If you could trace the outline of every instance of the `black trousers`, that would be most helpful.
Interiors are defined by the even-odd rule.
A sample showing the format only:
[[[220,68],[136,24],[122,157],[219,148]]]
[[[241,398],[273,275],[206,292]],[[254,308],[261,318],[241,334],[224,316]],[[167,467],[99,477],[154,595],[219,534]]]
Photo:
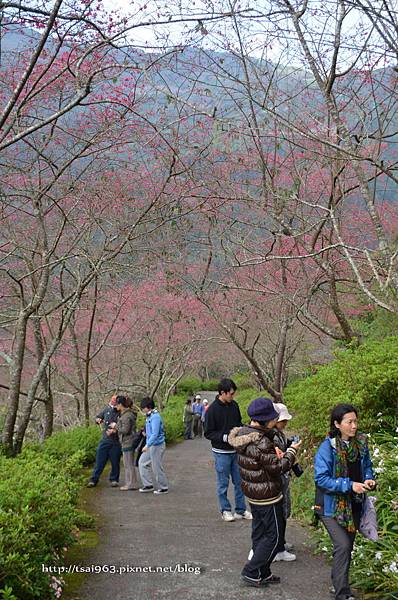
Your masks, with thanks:
[[[283,525],[283,515],[282,500],[276,504],[265,506],[250,504],[253,519],[252,522],[252,541],[253,557],[245,565],[241,574],[259,581],[271,574],[270,566],[274,557],[278,551]]]
[[[332,571],[331,576],[333,585],[335,589],[335,596],[336,600],[345,600],[351,593],[349,583],[349,571],[351,560],[351,554],[356,534],[347,531],[344,527],[340,526],[334,518],[322,516],[321,519],[331,538],[333,543],[333,554]]]
[[[282,515],[282,520],[280,524],[280,531],[279,542],[277,550],[277,553],[285,551],[286,537],[286,531],[287,521],[284,515]]]
[[[189,422],[185,422],[184,427],[184,439],[189,440],[187,439],[192,439],[192,421],[187,421]]]

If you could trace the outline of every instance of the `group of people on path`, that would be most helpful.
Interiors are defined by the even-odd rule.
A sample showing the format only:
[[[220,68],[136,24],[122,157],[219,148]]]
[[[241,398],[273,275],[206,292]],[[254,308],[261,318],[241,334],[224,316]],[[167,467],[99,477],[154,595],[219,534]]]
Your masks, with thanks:
[[[197,437],[202,439],[203,435],[203,431],[205,416],[209,406],[209,403],[207,399],[203,399],[203,403],[200,394],[196,394],[193,403],[191,398],[188,398],[185,405],[183,414],[184,434],[184,439],[187,440],[193,439]]]
[[[237,387],[231,379],[222,379],[219,385],[216,399],[204,411],[200,396],[195,396],[196,412],[188,400],[184,412],[184,425],[192,416],[191,429],[185,428],[186,439],[191,439],[194,416],[199,414],[205,437],[210,440],[216,475],[216,488],[221,518],[227,522],[244,519],[252,522],[251,548],[241,573],[241,579],[247,586],[260,587],[280,583],[280,577],[270,572],[273,561],[292,561],[296,559],[285,539],[286,525],[290,512],[289,482],[292,469],[298,477],[303,471],[296,461],[301,442],[296,436],[290,439],[285,436],[284,430],[292,417],[285,405],[264,397],[255,398],[248,407],[249,424],[243,425],[239,406],[234,397]],[[331,412],[329,433],[318,449],[315,459],[315,512],[325,527],[333,543],[332,584],[330,589],[336,600],[355,600],[349,584],[349,571],[354,540],[367,505],[366,494],[376,487],[366,436],[358,432],[358,416],[356,408],[350,404],[338,404]],[[104,433],[97,450],[97,458],[89,486],[95,486],[108,458],[112,465],[110,476],[111,485],[118,486],[119,472],[116,446],[121,443],[126,474],[126,485],[119,489],[138,489],[131,467],[134,451],[141,445],[142,452],[138,464],[142,485],[140,492],[168,493],[168,484],[163,465],[165,438],[162,420],[151,399],[147,398],[140,402],[146,417],[146,427],[138,437],[130,432],[135,429],[135,416],[126,397],[117,395],[95,420],[104,424]],[[234,511],[228,497],[228,488],[231,479],[234,492]],[[151,470],[157,485],[155,490]]]
[[[301,443],[299,439],[288,440],[283,432],[291,417],[286,406],[263,397],[254,399],[249,405],[247,411],[250,421],[248,425],[242,425],[239,407],[233,398],[237,388],[233,380],[225,379],[220,382],[218,396],[208,410],[205,421],[205,436],[211,441],[215,465],[219,506],[223,520],[228,521],[244,518],[252,520],[252,547],[241,574],[242,579],[248,586],[259,587],[280,583],[280,577],[270,572],[273,560],[296,560],[285,540],[286,522],[290,512],[289,478],[292,469],[298,477],[303,470],[295,461]],[[366,494],[376,487],[366,436],[358,432],[358,414],[356,408],[350,404],[344,403],[335,406],[331,412],[329,433],[316,452],[314,472],[316,494],[314,507],[317,515],[325,527],[333,543],[332,582],[330,590],[336,600],[355,600],[349,582],[349,571],[354,540],[367,507]],[[235,510],[234,515],[227,495],[228,485],[231,478],[235,494]],[[244,497],[250,506],[250,512],[246,510]]]
[[[136,432],[136,425],[137,413],[133,409],[133,403],[126,395],[114,395],[111,399],[109,405],[95,417],[96,423],[103,425],[103,433],[96,452],[96,459],[93,471],[87,487],[95,487],[109,458],[111,465],[109,480],[112,487],[118,487],[120,474],[120,457],[122,453],[125,472],[125,484],[118,489],[122,491],[137,490],[142,493],[152,492],[156,495],[168,493],[168,482],[163,463],[163,459],[166,446],[164,426],[160,414],[156,409],[153,399],[146,397],[141,400],[140,407],[146,417],[145,427]],[[136,467],[138,468],[142,484],[139,488]]]

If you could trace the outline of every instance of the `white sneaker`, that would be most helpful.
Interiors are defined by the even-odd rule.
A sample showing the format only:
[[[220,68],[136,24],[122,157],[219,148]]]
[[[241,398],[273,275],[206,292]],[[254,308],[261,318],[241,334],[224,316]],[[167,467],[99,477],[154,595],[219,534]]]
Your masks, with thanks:
[[[229,511],[223,511],[222,514],[222,519],[225,521],[230,522],[235,520],[235,518],[233,514]]]
[[[273,562],[281,561],[285,561],[288,562],[296,560],[296,555],[285,550],[281,552],[277,553],[273,560]]]
[[[248,560],[249,562],[252,558],[254,554],[254,553],[253,549],[251,549],[248,556]]]
[[[237,513],[234,514],[235,519],[238,520],[244,519],[251,520],[252,520],[252,514],[248,511],[246,510],[243,514]]]

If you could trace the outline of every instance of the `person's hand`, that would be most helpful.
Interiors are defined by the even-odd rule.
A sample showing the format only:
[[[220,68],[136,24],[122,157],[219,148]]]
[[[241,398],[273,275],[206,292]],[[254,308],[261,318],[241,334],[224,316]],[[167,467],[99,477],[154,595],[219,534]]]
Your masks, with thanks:
[[[293,448],[296,450],[298,450],[302,444],[302,440],[300,440],[300,441],[292,443],[291,446]]]
[[[145,445],[142,450],[142,452],[146,452],[148,449],[149,448]]]
[[[102,423],[102,419],[100,418],[96,418],[95,420],[96,424],[100,424]]]
[[[361,493],[366,493],[367,490],[368,492],[368,488],[362,483],[357,482],[353,482],[352,485],[352,490],[356,493],[363,494]]]
[[[369,479],[370,480],[365,480],[363,484],[369,490],[371,490],[375,488],[376,484],[377,483],[373,480]]]
[[[281,459],[284,455],[283,451],[278,447],[276,445],[275,450],[276,454],[278,459]]]

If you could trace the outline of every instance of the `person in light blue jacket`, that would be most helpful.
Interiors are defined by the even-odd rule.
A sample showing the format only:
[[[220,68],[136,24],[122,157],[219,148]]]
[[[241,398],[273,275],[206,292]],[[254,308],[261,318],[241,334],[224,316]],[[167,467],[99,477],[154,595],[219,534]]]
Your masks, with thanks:
[[[163,458],[166,446],[165,441],[165,433],[162,419],[159,413],[155,408],[154,402],[151,398],[147,397],[142,399],[140,404],[141,408],[146,415],[145,433],[146,437],[146,443],[143,449],[138,465],[142,482],[142,486],[139,490],[140,493],[152,492],[159,495],[168,493],[168,482],[163,465]],[[151,470],[157,485],[156,489],[154,488],[152,475]]]
[[[349,404],[339,404],[332,409],[329,436],[322,442],[315,456],[314,474],[316,487],[315,510],[329,534],[333,543],[332,584],[331,590],[335,595],[335,600],[354,600],[349,585],[349,572],[352,550],[356,533],[358,529],[364,502],[365,493],[373,489],[375,484],[366,436],[358,432],[358,417],[356,408]]]

